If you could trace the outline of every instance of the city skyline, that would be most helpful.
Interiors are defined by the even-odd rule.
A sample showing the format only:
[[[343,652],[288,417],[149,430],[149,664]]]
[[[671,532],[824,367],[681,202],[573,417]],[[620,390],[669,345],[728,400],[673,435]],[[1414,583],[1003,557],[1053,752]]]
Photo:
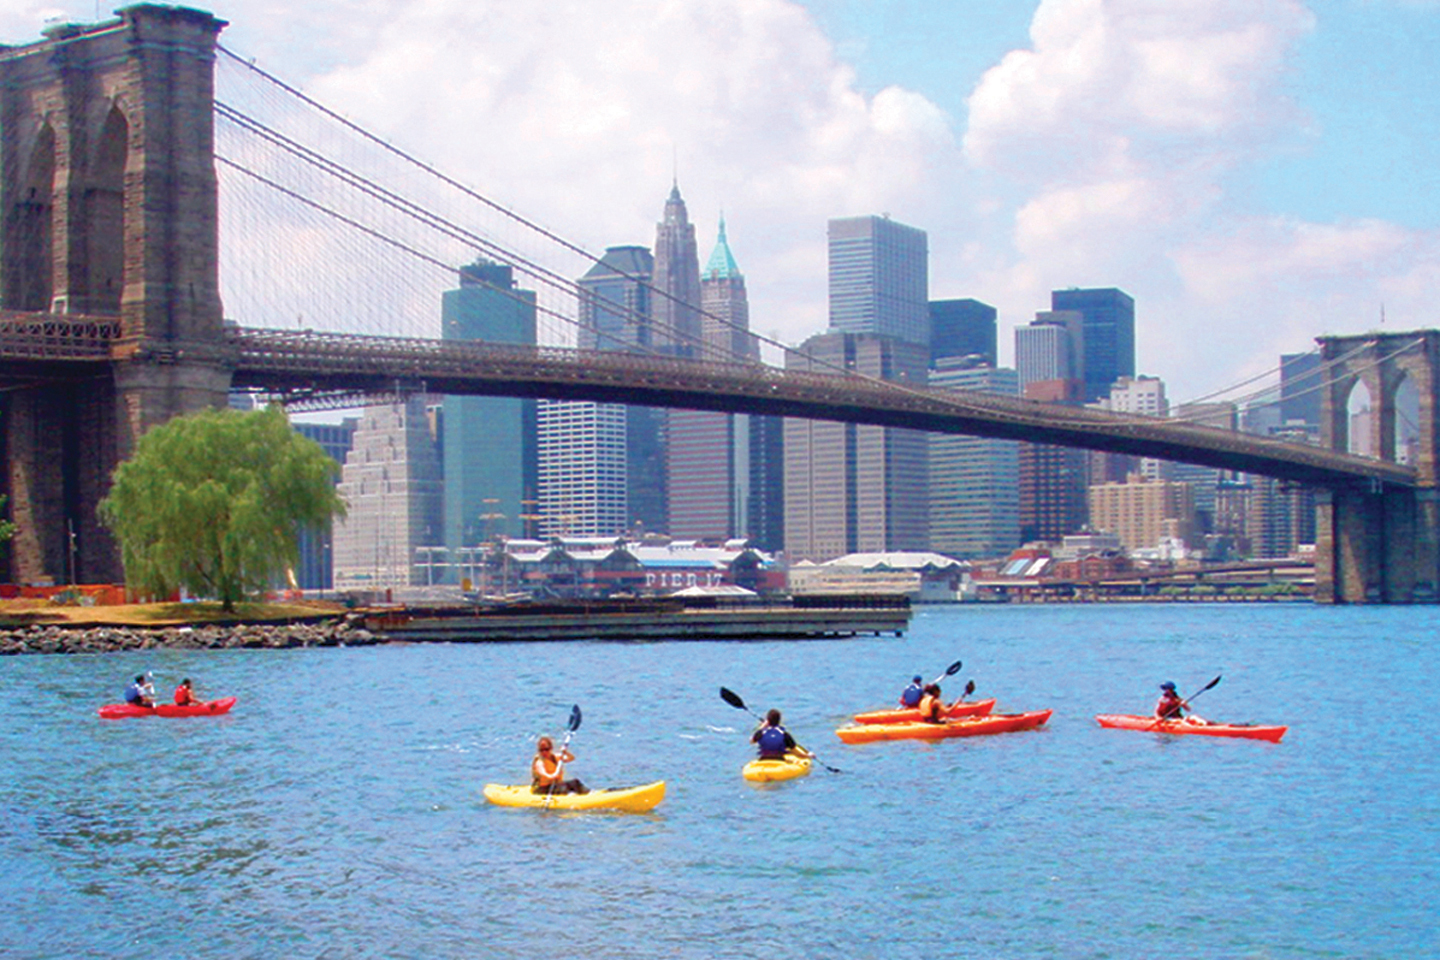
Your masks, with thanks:
[[[619,2],[599,24],[579,5],[551,4],[545,17],[486,3],[400,4],[355,16],[350,7],[324,0],[297,9],[265,0],[229,0],[206,5],[230,22],[221,42],[396,143],[595,251],[620,239],[644,240],[652,228],[654,187],[679,170],[699,233],[712,236],[721,210],[746,260],[755,330],[794,344],[825,328],[824,220],[885,211],[930,233],[933,298],[975,297],[999,310],[1001,364],[1010,365],[1008,331],[1027,322],[1052,288],[1116,286],[1150,311],[1137,337],[1138,372],[1163,377],[1180,403],[1271,366],[1276,355],[1307,352],[1315,334],[1362,332],[1381,323],[1398,330],[1426,326],[1440,248],[1440,201],[1427,188],[1437,146],[1430,51],[1440,29],[1435,3],[1277,0],[1263,4],[1220,5],[1184,0],[1162,6],[1053,0],[967,5],[765,0],[739,8],[698,3],[657,15],[652,5]],[[47,17],[89,22],[98,11],[89,1],[10,3],[0,13],[0,39],[21,43],[37,36]],[[630,56],[612,56],[622,37]]]

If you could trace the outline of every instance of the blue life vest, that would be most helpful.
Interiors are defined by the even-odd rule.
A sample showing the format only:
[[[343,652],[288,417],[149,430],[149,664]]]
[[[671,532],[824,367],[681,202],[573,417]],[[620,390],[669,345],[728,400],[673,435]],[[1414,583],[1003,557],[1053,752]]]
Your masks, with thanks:
[[[758,738],[759,754],[761,758],[776,758],[783,757],[787,748],[787,734],[782,727],[766,726],[761,731]]]
[[[902,704],[907,707],[913,708],[918,706],[924,694],[923,686],[912,683],[903,690],[901,700]]]
[[[132,682],[126,689],[124,696],[125,702],[133,704],[140,704],[143,700],[143,694],[139,684]]]

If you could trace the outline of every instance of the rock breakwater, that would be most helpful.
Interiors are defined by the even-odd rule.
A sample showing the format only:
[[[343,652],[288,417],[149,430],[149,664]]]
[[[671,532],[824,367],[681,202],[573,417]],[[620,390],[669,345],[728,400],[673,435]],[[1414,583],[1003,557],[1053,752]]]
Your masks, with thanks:
[[[361,618],[348,616],[316,622],[211,624],[146,628],[129,626],[40,624],[0,629],[0,655],[97,653],[147,649],[182,649],[287,648],[321,646],[362,646],[385,642],[384,638],[365,629]]]

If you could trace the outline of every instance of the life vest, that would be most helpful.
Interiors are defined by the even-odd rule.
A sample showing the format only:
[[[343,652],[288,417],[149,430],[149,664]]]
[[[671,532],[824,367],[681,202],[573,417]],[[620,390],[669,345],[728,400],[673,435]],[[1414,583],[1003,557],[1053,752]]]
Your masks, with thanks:
[[[131,683],[126,689],[124,698],[127,703],[136,704],[141,704],[144,696],[140,685],[136,683]]]
[[[762,759],[783,757],[786,751],[788,737],[785,730],[781,727],[767,725],[760,731],[758,739],[759,754]]]
[[[174,695],[174,700],[175,704],[183,706],[188,705],[195,702],[191,694],[190,689],[182,684],[176,688]]]
[[[902,705],[908,708],[913,708],[918,706],[924,695],[923,687],[913,683],[903,690],[900,700]]]
[[[532,763],[532,782],[533,786],[547,787],[559,781],[562,763],[557,757],[551,756],[554,763],[553,769],[546,761],[546,757],[538,753]]]
[[[942,699],[931,695],[927,695],[919,702],[919,707],[922,721],[939,723],[945,720],[945,709]]]
[[[1183,719],[1183,700],[1177,695],[1167,693],[1161,697],[1156,707],[1155,714],[1158,719]]]

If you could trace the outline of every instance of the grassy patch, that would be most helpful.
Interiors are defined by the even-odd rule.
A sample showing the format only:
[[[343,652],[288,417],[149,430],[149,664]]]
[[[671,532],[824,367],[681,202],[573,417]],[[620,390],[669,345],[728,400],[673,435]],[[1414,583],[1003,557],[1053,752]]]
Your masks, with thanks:
[[[39,623],[148,627],[192,624],[279,621],[339,615],[345,611],[341,604],[316,601],[305,601],[278,603],[241,603],[232,614],[224,612],[218,602],[136,604],[85,607],[56,605],[36,600],[0,600],[0,627],[16,627]]]

